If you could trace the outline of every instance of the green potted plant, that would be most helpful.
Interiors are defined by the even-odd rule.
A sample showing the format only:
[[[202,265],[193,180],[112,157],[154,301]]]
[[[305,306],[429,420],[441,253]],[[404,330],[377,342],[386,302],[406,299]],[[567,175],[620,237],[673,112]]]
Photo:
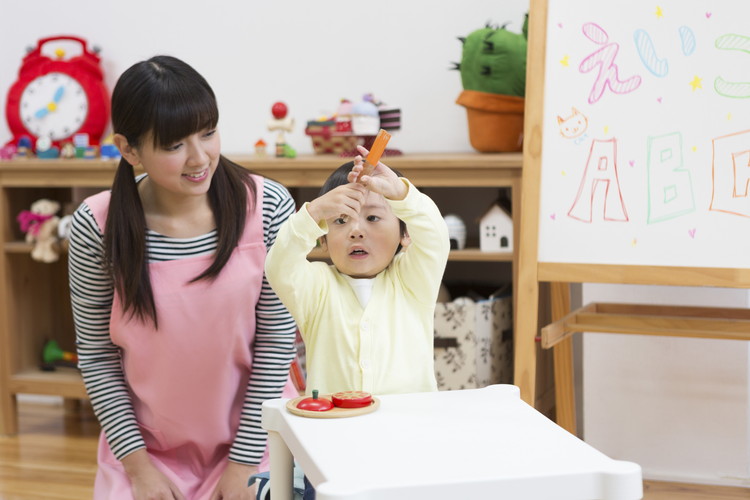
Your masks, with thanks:
[[[455,69],[460,71],[463,89],[455,103],[466,107],[471,146],[481,152],[503,152],[520,151],[522,147],[526,65],[528,14],[521,34],[509,32],[505,26],[495,27],[488,25],[471,33],[465,38],[459,37],[463,44],[462,57],[460,64],[455,64]]]

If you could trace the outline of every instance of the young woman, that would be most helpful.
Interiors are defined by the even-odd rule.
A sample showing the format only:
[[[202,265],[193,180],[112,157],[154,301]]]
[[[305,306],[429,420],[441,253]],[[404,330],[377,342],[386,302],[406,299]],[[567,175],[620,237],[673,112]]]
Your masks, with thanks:
[[[274,243],[278,227],[294,212],[294,201],[281,185],[248,172],[221,155],[216,98],[206,81],[192,67],[174,57],[158,56],[131,66],[119,79],[112,94],[112,116],[115,144],[123,155],[111,190],[87,198],[74,214],[69,253],[69,272],[80,368],[95,411],[103,427],[94,499],[253,499],[253,489],[247,487],[248,478],[257,471],[265,450],[266,435],[260,426],[261,404],[269,398],[297,396],[287,374],[294,354],[295,323],[265,280],[263,267],[267,249]],[[134,165],[146,173],[135,178]]]

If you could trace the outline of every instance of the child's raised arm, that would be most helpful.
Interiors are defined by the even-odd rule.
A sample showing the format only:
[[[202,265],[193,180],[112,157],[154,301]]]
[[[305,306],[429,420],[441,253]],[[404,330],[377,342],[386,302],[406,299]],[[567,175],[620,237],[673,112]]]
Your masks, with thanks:
[[[365,185],[354,183],[349,183],[338,187],[322,195],[310,202],[307,206],[307,210],[309,214],[317,223],[335,217],[353,217],[358,214],[365,199],[366,189]]]

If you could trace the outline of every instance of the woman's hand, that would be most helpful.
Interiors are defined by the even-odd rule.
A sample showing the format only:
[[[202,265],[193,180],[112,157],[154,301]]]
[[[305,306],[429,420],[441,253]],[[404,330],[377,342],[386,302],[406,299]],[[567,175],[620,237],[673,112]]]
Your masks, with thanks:
[[[234,462],[229,462],[209,500],[255,500],[257,492],[257,482],[251,486],[248,486],[248,481],[250,477],[258,472],[257,466],[253,466],[241,464]]]
[[[154,466],[149,457],[146,449],[140,449],[124,457],[121,462],[130,481],[134,500],[186,500],[183,495],[169,478]]]
[[[381,162],[376,165],[371,175],[363,175],[358,179],[364,168],[364,158],[370,152],[362,146],[356,146],[360,154],[354,158],[354,167],[346,179],[350,182],[357,182],[374,192],[378,193],[391,200],[401,200],[406,197],[408,190],[407,186],[391,169]]]
[[[310,202],[307,206],[308,214],[318,223],[336,217],[354,217],[358,214],[365,199],[366,189],[362,184],[349,183],[345,185],[339,186],[317,198]]]

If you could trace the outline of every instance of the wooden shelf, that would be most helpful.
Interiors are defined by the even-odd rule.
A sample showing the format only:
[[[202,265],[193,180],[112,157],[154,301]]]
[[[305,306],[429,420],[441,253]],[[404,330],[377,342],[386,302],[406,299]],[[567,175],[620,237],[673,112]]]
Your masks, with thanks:
[[[22,393],[48,395],[56,395],[68,398],[86,399],[88,397],[80,374],[76,369],[70,368],[59,368],[55,371],[29,370],[10,376],[9,388],[12,393]]]
[[[31,253],[32,245],[23,241],[16,219],[18,213],[40,197],[55,197],[62,201],[76,201],[78,188],[110,188],[118,163],[114,160],[59,159],[43,160],[31,158],[0,162],[0,221],[3,237],[0,254],[0,434],[15,434],[18,430],[15,397],[19,393],[55,395],[67,398],[87,398],[80,374],[75,369],[61,368],[54,372],[45,372],[37,369],[35,349],[42,336],[52,335],[72,345],[75,334],[66,290],[67,272],[64,259],[51,264],[39,264],[20,257]],[[522,153],[472,153],[453,153],[410,154],[386,157],[384,162],[410,179],[416,186],[430,188],[508,188],[512,193],[512,211],[515,220],[514,241],[519,241],[520,188],[522,165]],[[229,158],[252,171],[280,182],[292,190],[296,188],[319,188],[334,169],[351,159],[332,155],[303,155],[293,159],[228,154]],[[516,252],[483,252],[476,248],[450,252],[449,260],[453,262],[512,262],[515,283],[516,269]],[[316,258],[326,258],[321,252]]]

